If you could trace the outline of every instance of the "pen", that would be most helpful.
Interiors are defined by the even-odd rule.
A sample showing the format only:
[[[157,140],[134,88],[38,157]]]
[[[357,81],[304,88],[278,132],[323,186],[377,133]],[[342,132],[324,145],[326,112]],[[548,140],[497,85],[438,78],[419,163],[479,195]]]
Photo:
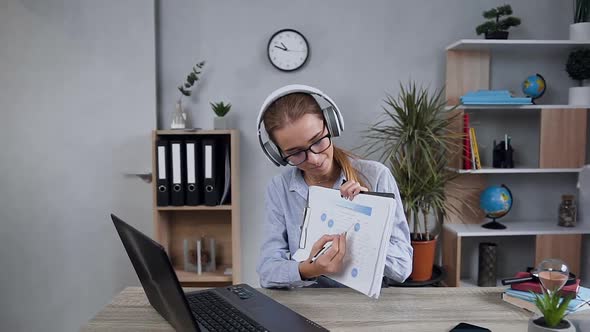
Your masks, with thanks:
[[[330,241],[325,244],[324,245],[322,249],[313,257],[312,257],[311,261],[312,263],[314,262],[322,255],[328,250],[332,247],[333,242],[331,241]],[[344,233],[345,238],[347,234],[347,233],[354,225],[354,223],[349,226],[349,227]]]

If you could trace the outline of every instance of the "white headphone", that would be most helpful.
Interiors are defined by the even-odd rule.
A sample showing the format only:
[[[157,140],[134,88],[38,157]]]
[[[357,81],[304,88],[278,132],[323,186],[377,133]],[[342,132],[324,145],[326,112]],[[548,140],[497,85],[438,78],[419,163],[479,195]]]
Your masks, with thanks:
[[[282,158],[279,148],[269,139],[264,142],[262,136],[263,132],[268,135],[262,127],[264,114],[270,105],[279,98],[292,93],[304,93],[320,97],[330,105],[322,109],[325,122],[329,132],[332,137],[336,137],[340,136],[344,129],[343,119],[340,111],[332,99],[319,90],[315,88],[305,85],[295,84],[282,87],[272,92],[266,99],[262,105],[257,120],[257,130],[259,143],[268,159],[277,166],[284,166],[288,163]]]

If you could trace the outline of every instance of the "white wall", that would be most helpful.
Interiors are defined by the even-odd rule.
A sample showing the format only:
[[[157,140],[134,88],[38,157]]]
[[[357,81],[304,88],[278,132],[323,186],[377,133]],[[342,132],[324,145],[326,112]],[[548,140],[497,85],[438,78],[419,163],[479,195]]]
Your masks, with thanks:
[[[135,178],[125,177],[123,173],[150,169],[150,153],[149,144],[150,130],[156,126],[154,2],[142,0],[121,1],[61,0],[26,1],[4,0],[0,2],[0,308],[0,331],[77,331],[125,286],[139,284],[108,216],[113,211],[150,235],[152,231],[150,186]]]
[[[413,80],[438,88],[444,83],[445,59],[444,47],[461,38],[476,38],[475,27],[483,21],[482,11],[505,2],[484,0],[410,1],[362,1],[344,0],[316,1],[207,1],[180,0],[173,2],[161,1],[159,5],[160,26],[158,30],[159,72],[159,128],[169,128],[171,114],[178,93],[175,89],[195,62],[207,59],[202,79],[188,106],[196,127],[211,128],[213,115],[208,102],[222,100],[232,102],[233,124],[242,132],[241,159],[243,273],[245,281],[257,285],[258,281],[255,269],[263,232],[263,193],[269,178],[281,171],[265,160],[256,140],[255,121],[261,103],[273,89],[286,84],[299,82],[317,86],[336,100],[344,114],[346,133],[336,143],[349,149],[358,145],[359,134],[381,111],[382,101],[386,93],[397,94],[399,81]],[[566,103],[569,80],[563,69],[566,54],[541,54],[500,54],[493,59],[492,88],[509,88],[520,94],[520,83],[529,74],[541,72],[550,84],[542,103]],[[524,24],[509,32],[512,39],[567,39],[572,13],[572,1],[538,0],[516,0],[509,2]],[[311,57],[305,68],[293,73],[283,73],[273,68],[268,61],[265,51],[268,40],[275,31],[288,27],[296,29],[305,35],[310,43]],[[533,215],[555,215],[558,200],[550,201],[557,193],[547,197],[548,204],[535,202],[525,197],[535,190],[526,184],[511,189],[521,194],[518,198],[538,207]],[[554,190],[554,180],[534,179],[548,190]],[[566,190],[575,185],[575,179],[565,178],[561,189]],[[524,256],[515,266],[528,266]],[[523,144],[534,144],[524,139]]]

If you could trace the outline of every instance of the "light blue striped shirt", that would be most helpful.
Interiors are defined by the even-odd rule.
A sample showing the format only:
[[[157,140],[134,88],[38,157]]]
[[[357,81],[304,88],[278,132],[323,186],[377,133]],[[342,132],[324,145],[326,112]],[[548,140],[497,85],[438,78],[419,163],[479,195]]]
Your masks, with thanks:
[[[304,180],[302,172],[297,167],[290,167],[281,174],[275,176],[267,186],[265,206],[265,234],[257,269],[262,287],[297,287],[308,286],[315,283],[315,281],[302,280],[298,268],[299,263],[291,259],[291,255],[298,251],[301,232],[300,228],[303,218],[303,211],[307,204],[308,186]],[[387,254],[384,275],[396,281],[403,282],[409,276],[412,270],[412,263],[413,249],[410,243],[410,234],[397,185],[389,169],[381,163],[375,161],[351,159],[352,166],[358,170],[371,191],[394,193],[397,201],[397,209],[392,221],[393,225]],[[333,188],[338,190],[345,174],[341,173]],[[325,282],[327,278],[320,278],[326,287],[341,285],[336,283]]]

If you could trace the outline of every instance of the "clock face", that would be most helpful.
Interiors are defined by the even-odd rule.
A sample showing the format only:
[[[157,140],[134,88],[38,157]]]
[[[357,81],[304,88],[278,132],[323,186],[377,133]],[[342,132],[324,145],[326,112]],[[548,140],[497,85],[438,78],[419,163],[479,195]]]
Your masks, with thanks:
[[[270,38],[267,49],[269,61],[278,69],[285,71],[293,71],[303,66],[308,58],[309,52],[309,48],[306,38],[300,33],[291,29],[284,29],[277,32]]]

